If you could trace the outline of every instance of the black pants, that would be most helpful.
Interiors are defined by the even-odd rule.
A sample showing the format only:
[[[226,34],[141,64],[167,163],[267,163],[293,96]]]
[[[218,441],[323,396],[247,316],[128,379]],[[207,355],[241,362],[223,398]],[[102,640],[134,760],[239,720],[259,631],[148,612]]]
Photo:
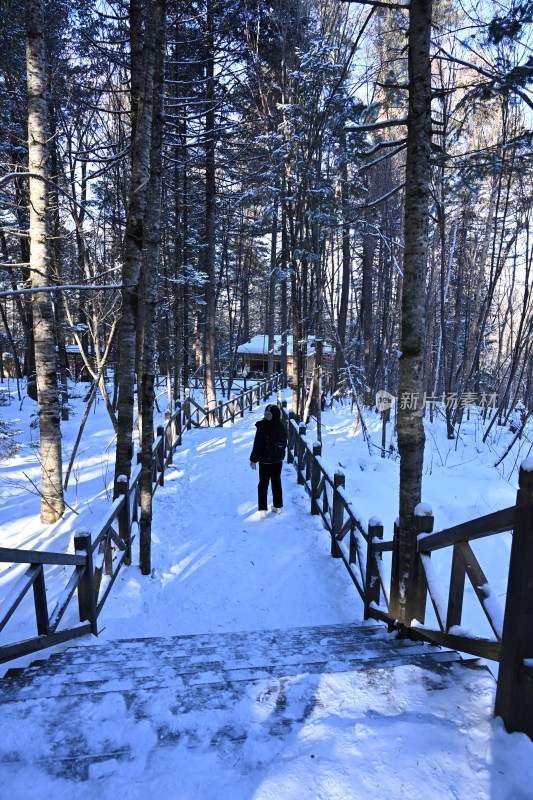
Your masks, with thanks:
[[[283,462],[278,463],[270,464],[259,463],[258,503],[258,510],[267,510],[267,496],[269,484],[271,481],[274,508],[282,508],[283,504],[281,478],[281,474]]]

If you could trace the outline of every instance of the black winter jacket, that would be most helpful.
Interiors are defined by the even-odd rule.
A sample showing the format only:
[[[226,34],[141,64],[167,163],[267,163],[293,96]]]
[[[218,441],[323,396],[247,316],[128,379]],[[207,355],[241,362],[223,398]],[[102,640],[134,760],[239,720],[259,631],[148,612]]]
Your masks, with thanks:
[[[283,425],[278,423],[274,425],[269,421],[262,419],[256,423],[256,432],[252,451],[250,457],[250,461],[254,463],[264,463],[269,464],[283,461],[287,444],[287,437],[285,429]]]

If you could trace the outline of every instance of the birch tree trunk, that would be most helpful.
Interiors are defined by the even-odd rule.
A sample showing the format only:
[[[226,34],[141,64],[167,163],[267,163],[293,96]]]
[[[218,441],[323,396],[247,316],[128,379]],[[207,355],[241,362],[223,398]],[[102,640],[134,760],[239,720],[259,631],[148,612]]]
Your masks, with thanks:
[[[339,307],[337,321],[337,328],[338,336],[336,346],[333,382],[335,388],[339,380],[339,374],[345,362],[345,352],[351,273],[350,225],[349,218],[348,191],[348,173],[346,143],[346,135],[343,129],[341,136],[340,145],[343,152],[341,165],[342,197],[342,263]]]
[[[28,102],[28,152],[30,228],[29,226],[31,284],[34,289],[50,285],[51,281],[47,236],[47,156],[46,152],[47,132],[46,65],[44,41],[44,0],[26,0],[26,55]],[[53,308],[50,293],[36,292],[33,296],[33,331],[35,350],[37,395],[40,435],[41,485],[41,522],[48,524],[56,522],[64,513],[64,504],[62,482],[62,468],[60,410],[56,366],[56,341]]]
[[[115,467],[115,495],[117,477],[124,476],[130,477],[133,452],[133,429],[137,315],[139,282],[144,242],[144,220],[146,208],[147,190],[150,174],[150,151],[153,108],[153,86],[155,51],[154,42],[154,1],[148,0],[145,37],[142,53],[142,76],[140,82],[138,98],[132,103],[135,111],[131,157],[131,177],[125,235],[121,317],[119,331],[118,398],[117,441]],[[132,56],[138,51],[132,46]],[[132,65],[132,72],[136,73],[136,65]]]
[[[416,531],[414,520],[414,509],[420,501],[425,437],[424,433],[421,403],[423,395],[423,349],[425,333],[425,302],[428,247],[428,220],[431,138],[431,71],[430,64],[431,0],[412,0],[410,5],[408,49],[409,84],[409,100],[406,173],[404,274],[402,299],[401,352],[399,367],[399,404],[397,425],[400,459],[400,508],[399,535],[396,543],[397,579],[393,601],[393,615],[402,623],[408,624],[417,616]],[[407,399],[414,402],[402,402],[402,398]]]

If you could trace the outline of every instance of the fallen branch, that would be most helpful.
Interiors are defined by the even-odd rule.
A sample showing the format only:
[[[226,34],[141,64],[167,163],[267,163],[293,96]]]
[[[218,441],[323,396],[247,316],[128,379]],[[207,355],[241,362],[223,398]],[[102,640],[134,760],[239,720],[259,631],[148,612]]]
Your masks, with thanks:
[[[524,431],[526,425],[531,415],[531,411],[525,415],[525,416],[520,427],[517,431],[515,435],[504,453],[498,461],[494,465],[494,467],[498,467],[508,455],[516,441],[521,437]]]

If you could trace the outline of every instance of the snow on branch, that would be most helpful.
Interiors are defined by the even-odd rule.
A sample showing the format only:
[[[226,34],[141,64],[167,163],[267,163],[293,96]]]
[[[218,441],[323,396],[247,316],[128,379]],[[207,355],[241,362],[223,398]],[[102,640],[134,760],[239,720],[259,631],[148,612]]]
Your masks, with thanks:
[[[355,207],[357,211],[370,208],[386,200],[398,192],[402,190],[405,186],[405,182],[402,182],[388,192],[376,199],[369,202],[365,204],[359,205]],[[353,222],[353,220],[350,221]]]
[[[92,219],[94,218],[85,205],[78,202],[72,197],[60,186],[54,181],[36,173],[28,172],[17,172],[8,173],[0,178],[0,186],[14,179],[25,178],[31,178],[43,181],[45,183],[52,185],[54,189],[64,196],[73,204],[80,208]]]
[[[68,284],[69,285],[46,286],[48,287],[27,288],[14,290],[0,291],[0,297],[6,297],[18,295],[46,292],[52,292],[60,290],[90,290],[95,291],[119,289],[123,288],[123,284],[97,285],[80,285]]]
[[[392,9],[394,10],[398,9],[409,10],[409,4],[404,4],[392,2],[387,2],[384,0],[341,0],[341,2],[352,3],[362,5],[368,5],[377,8]]]
[[[387,128],[407,125],[407,117],[403,117],[403,118],[379,121],[371,123],[355,125],[346,125],[344,129],[348,132],[370,131]]]
[[[405,149],[406,145],[407,139],[400,139],[395,142],[400,144],[393,150],[375,159],[374,160],[359,167],[359,173],[374,166],[387,159],[392,157]],[[382,145],[380,144],[375,146],[365,153],[364,155],[367,155],[373,151],[377,150]],[[388,146],[393,143],[388,143],[387,146]]]

